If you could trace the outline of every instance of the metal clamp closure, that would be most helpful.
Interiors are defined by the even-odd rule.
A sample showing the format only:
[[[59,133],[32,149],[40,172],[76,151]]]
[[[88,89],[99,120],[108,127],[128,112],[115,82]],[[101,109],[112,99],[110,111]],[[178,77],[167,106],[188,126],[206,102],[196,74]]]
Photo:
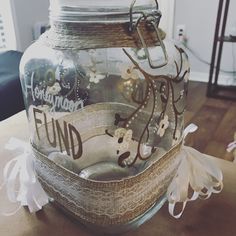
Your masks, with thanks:
[[[159,6],[157,0],[155,0],[156,5],[156,9],[154,10],[150,13],[146,14],[145,12],[141,11],[133,11],[134,6],[137,0],[133,0],[133,1],[130,7],[130,19],[129,30],[132,34],[136,29],[146,55],[148,59],[149,64],[152,69],[155,69],[160,68],[168,64],[168,57],[166,49],[164,44],[159,33],[158,27],[159,25],[162,14],[159,10]],[[146,24],[147,28],[154,29],[155,32],[158,40],[162,49],[165,60],[162,64],[156,66],[151,58],[148,48],[141,31],[139,25],[143,20]],[[134,17],[132,16],[139,14],[140,16],[135,23],[133,19]]]

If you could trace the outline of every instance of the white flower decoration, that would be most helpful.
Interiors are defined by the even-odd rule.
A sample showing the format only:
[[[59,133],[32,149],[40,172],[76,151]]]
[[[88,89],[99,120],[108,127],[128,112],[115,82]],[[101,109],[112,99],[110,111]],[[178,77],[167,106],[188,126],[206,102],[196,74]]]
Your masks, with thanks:
[[[125,128],[119,128],[115,130],[114,137],[119,138],[125,137],[124,136],[127,131]]]
[[[147,144],[143,144],[141,147],[143,157],[144,156],[145,157],[150,155],[152,151],[152,147],[151,146],[147,146]]]
[[[176,130],[175,136],[172,141],[172,146],[174,146],[178,143],[181,136],[181,132],[178,130]]]
[[[49,94],[56,95],[61,91],[61,87],[59,83],[57,81],[53,86],[49,86],[47,87],[47,91]]]
[[[165,132],[169,125],[168,116],[166,115],[165,114],[164,119],[161,120],[159,124],[159,129],[158,127],[157,134],[161,137],[163,137],[165,133]]]
[[[131,79],[136,80],[140,77],[139,76],[138,72],[133,65],[129,66],[123,66],[121,69],[121,77],[125,80]]]
[[[124,137],[124,141],[126,142],[130,142],[132,139],[133,132],[130,128],[129,131],[128,129]]]
[[[102,80],[107,76],[100,74],[96,73],[92,71],[91,73],[90,71],[89,78],[90,83],[95,83],[96,84],[100,82],[100,80]]]
[[[128,149],[132,139],[133,133],[134,132],[130,129],[128,130],[124,128],[118,128],[115,132],[114,137],[116,137],[118,139],[119,145],[119,149],[117,149],[121,152],[125,152]],[[120,139],[121,139],[122,139],[121,141]],[[120,141],[119,143],[119,139]]]

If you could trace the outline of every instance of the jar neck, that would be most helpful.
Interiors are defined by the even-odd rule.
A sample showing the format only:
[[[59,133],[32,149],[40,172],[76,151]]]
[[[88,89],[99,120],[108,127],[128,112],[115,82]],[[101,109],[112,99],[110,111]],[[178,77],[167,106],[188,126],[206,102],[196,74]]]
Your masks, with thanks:
[[[121,47],[142,48],[143,46],[141,40],[136,32],[132,33],[129,32],[129,23],[115,23],[111,24],[97,23],[86,23],[86,25],[82,23],[64,22],[53,22],[49,31],[41,37],[43,43],[53,48],[64,49],[87,49],[98,48]],[[159,45],[159,40],[157,39],[155,31],[148,29],[143,22],[140,26],[140,30],[143,36],[147,47]],[[162,40],[165,38],[166,34],[160,29],[158,30]]]

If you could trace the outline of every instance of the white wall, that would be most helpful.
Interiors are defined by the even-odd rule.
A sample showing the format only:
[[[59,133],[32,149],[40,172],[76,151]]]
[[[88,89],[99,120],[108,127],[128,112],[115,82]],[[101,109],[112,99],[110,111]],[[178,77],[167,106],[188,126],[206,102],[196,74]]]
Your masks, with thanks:
[[[21,51],[23,51],[32,43],[33,39],[33,28],[35,23],[38,22],[48,22],[48,14],[49,0],[10,0],[12,4],[13,16],[14,20],[14,24],[16,32],[17,44],[17,49]]]
[[[188,41],[188,45],[195,51],[204,59],[210,63],[214,36],[215,26],[219,0],[197,0],[176,0],[175,9],[175,15],[174,26],[175,30],[178,24],[182,24],[186,25],[186,29]],[[234,70],[233,64],[232,49],[233,47],[235,58],[236,56],[236,44],[232,45],[232,43],[224,43],[224,48],[223,52],[221,68],[228,70]],[[189,53],[192,71],[207,76],[210,67],[200,62]],[[236,6],[236,1],[231,0],[226,32],[227,34],[232,26],[232,25],[236,25],[236,16],[235,12]],[[233,75],[226,75],[229,76]]]
[[[158,0],[159,6],[162,13],[162,17],[161,21],[160,26],[166,32],[168,37],[171,38],[173,37],[173,30],[175,7],[175,0]]]

